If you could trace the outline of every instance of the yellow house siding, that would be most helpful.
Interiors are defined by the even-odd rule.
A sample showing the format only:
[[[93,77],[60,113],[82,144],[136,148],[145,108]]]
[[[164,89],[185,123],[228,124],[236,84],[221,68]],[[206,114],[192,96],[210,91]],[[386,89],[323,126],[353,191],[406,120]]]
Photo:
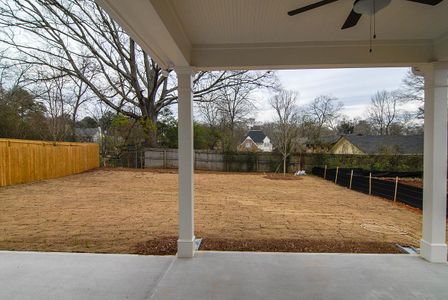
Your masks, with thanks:
[[[343,137],[330,149],[329,153],[334,154],[349,154],[363,155],[367,154],[351,143],[346,139]]]

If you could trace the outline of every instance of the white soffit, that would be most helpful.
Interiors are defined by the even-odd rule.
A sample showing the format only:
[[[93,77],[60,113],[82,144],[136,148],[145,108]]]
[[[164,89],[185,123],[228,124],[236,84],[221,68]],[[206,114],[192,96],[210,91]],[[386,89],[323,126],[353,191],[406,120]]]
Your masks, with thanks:
[[[381,66],[407,66],[439,60],[448,60],[448,0],[434,7],[403,0],[394,0],[376,15],[376,25],[377,39],[373,43],[373,52],[369,54],[369,16],[363,16],[356,27],[344,30],[339,30],[351,10],[354,0],[341,0],[313,10],[291,17],[287,15],[287,11],[319,1],[315,0],[137,0],[130,1],[112,0],[102,0],[98,2],[109,11],[114,10],[112,15],[144,47],[151,48],[150,53],[162,64],[184,65],[189,64],[201,69],[250,68],[279,68]]]
[[[148,0],[134,0],[130,1],[118,0],[96,0],[97,3],[107,11],[109,15],[117,21],[126,31],[142,48],[145,51],[164,68],[169,68],[173,65],[182,66],[188,66],[190,52],[192,47],[188,40],[177,32],[173,23],[177,21],[177,17],[168,16],[167,21],[162,21],[161,16],[165,12],[165,18],[170,11],[168,6],[160,6],[161,2],[154,2],[159,7],[156,9],[152,2]]]
[[[193,45],[204,44],[233,44],[306,42],[341,41],[354,41],[367,40],[369,35],[369,16],[362,16],[356,27],[344,30],[340,29],[353,6],[353,0],[342,0],[293,16],[288,16],[287,12],[293,9],[319,1],[320,0],[210,0],[163,0],[171,3],[188,37]],[[436,39],[448,31],[448,1],[443,2],[436,6],[424,5],[404,0],[393,0],[390,5],[377,13],[376,18],[376,24],[378,39],[385,40]]]

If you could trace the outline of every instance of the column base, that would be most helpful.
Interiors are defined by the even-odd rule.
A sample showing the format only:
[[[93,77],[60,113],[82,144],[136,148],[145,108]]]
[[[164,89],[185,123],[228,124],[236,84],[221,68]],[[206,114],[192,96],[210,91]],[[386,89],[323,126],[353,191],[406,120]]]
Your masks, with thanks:
[[[180,258],[192,258],[194,257],[195,247],[195,237],[193,237],[192,240],[178,239],[177,244],[177,249],[178,249],[177,253],[177,257]]]
[[[421,240],[420,245],[420,255],[425,259],[430,262],[437,263],[446,263],[447,261],[447,244],[434,244],[436,243],[431,244],[424,240]]]

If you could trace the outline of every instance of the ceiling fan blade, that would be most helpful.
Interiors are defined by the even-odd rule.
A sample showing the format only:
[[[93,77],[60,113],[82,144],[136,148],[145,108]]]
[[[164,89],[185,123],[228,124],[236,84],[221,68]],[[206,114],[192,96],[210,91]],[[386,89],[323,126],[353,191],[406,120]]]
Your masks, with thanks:
[[[346,20],[341,29],[345,29],[353,27],[357,24],[362,15],[357,13],[353,10],[352,9],[349,15]]]
[[[338,1],[339,0],[323,0],[318,2],[299,8],[288,12],[289,17],[290,16],[293,16],[300,13],[313,9]]]
[[[406,1],[416,2],[422,4],[430,5],[434,6],[438,4],[444,0],[408,0]]]

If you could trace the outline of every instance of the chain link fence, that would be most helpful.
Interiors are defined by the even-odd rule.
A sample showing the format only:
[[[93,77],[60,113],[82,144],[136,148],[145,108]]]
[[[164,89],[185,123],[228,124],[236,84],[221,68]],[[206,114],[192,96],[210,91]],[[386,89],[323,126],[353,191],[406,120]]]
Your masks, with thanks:
[[[107,155],[102,157],[102,166],[106,167],[117,168],[134,168],[141,169],[145,168],[145,152],[142,148],[142,150],[131,150],[122,152],[118,154],[112,155]]]

